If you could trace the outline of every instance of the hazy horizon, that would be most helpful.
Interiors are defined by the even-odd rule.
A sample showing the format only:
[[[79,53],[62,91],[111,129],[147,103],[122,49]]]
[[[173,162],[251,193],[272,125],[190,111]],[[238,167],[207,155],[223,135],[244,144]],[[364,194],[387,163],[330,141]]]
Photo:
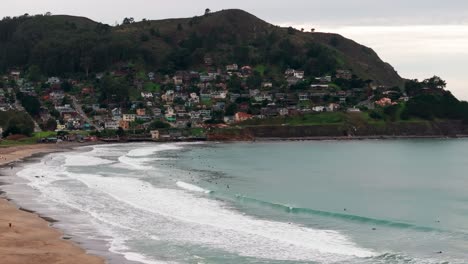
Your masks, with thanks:
[[[87,17],[96,21],[112,25],[119,23],[126,17],[134,17],[137,22],[144,18],[152,20],[171,18],[190,17],[203,14],[206,7],[214,11],[232,8],[242,9],[272,24],[306,29],[315,28],[321,32],[334,32],[354,40],[375,50],[384,61],[390,63],[402,77],[410,79],[422,79],[437,75],[447,80],[449,90],[461,99],[468,100],[468,91],[465,87],[468,82],[468,78],[464,72],[464,62],[468,60],[468,52],[465,48],[468,43],[468,1],[450,0],[442,2],[433,0],[425,1],[420,0],[408,1],[398,0],[390,2],[365,0],[346,1],[342,0],[296,0],[285,2],[239,0],[234,4],[211,0],[203,0],[196,3],[178,0],[174,0],[168,3],[157,0],[150,3],[143,0],[135,0],[131,2],[104,0],[97,2],[89,0],[67,3],[57,0],[34,1],[30,0],[19,0],[2,7],[0,16],[16,16],[24,14],[42,14],[47,12]],[[113,12],[105,12],[109,8]]]

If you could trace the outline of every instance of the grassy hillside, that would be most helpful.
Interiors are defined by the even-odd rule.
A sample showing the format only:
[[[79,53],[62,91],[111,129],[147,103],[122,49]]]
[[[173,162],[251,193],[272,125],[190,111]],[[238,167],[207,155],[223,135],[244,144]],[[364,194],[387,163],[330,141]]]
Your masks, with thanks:
[[[375,83],[391,86],[400,85],[402,80],[390,65],[383,62],[373,50],[336,34],[303,32],[289,28],[281,28],[270,24],[242,10],[225,10],[198,17],[129,23],[114,27],[94,22],[86,18],[66,16],[27,16],[5,19],[0,22],[0,70],[16,67],[26,68],[36,64],[44,74],[57,75],[98,72],[108,70],[118,63],[131,61],[152,70],[170,73],[178,70],[203,68],[205,56],[213,58],[215,67],[233,63],[263,67],[268,64],[270,71],[263,73],[274,78],[289,67],[305,70],[308,75],[330,74],[337,69],[350,69],[362,79],[373,79]]]

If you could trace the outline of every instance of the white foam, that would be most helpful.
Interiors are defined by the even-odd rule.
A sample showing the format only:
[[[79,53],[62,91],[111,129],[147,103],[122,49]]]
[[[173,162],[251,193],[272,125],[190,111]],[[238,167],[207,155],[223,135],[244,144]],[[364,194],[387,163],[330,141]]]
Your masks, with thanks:
[[[204,189],[198,186],[181,181],[177,181],[177,186],[179,186],[181,188],[194,192],[199,192],[208,194],[212,192],[212,191]]]
[[[127,246],[126,247],[124,242],[123,242],[118,239],[114,239],[111,243],[110,251],[118,254],[122,254],[126,259],[130,261],[134,261],[139,263],[150,264],[168,264],[169,262],[166,262],[154,260],[150,259],[150,258],[139,253],[129,251],[128,247]],[[169,263],[174,263],[175,264],[177,262],[171,262]]]
[[[123,177],[112,177],[69,172],[65,166],[64,157],[55,155],[47,162],[35,164],[22,171],[20,175],[30,180],[32,185],[36,187],[42,192],[44,197],[88,214],[91,221],[96,221],[104,227],[98,230],[110,229],[108,235],[112,237],[114,242],[129,239],[159,240],[184,245],[191,244],[220,250],[248,257],[277,260],[332,262],[338,262],[351,259],[375,256],[374,252],[356,245],[341,233],[329,230],[319,230],[297,225],[259,219],[245,215],[231,209],[224,203],[194,194],[198,192],[206,193],[206,189],[180,181],[176,185],[185,190],[158,188],[138,179]],[[114,244],[114,251],[124,254],[127,259],[147,263],[160,263],[142,253],[124,246],[118,247]],[[144,169],[143,162],[135,158],[121,156],[119,160],[135,169]],[[45,174],[46,178],[35,178],[39,174]],[[76,182],[68,184],[64,180]]]
[[[123,164],[125,164],[129,166],[134,169],[139,170],[149,170],[153,167],[142,165],[147,161],[143,159],[138,159],[132,158],[125,156],[121,156],[117,159]]]
[[[208,243],[212,246],[246,256],[280,260],[299,260],[304,261],[311,260],[320,261],[334,259],[346,259],[350,257],[370,257],[376,255],[372,251],[358,247],[343,235],[335,231],[325,230],[316,230],[296,225],[279,222],[256,219],[225,208],[217,201],[193,196],[188,193],[176,190],[155,188],[149,184],[139,180],[126,178],[90,177],[86,175],[74,175],[81,181],[88,182],[89,186],[109,194],[115,199],[141,210],[171,218],[196,226],[198,230],[193,230],[191,234],[182,235],[176,239],[197,243]]]
[[[158,144],[158,145],[150,147],[145,147],[133,149],[128,152],[127,156],[132,157],[140,157],[149,156],[157,152],[164,151],[173,150],[177,150],[183,148],[179,145],[175,144]]]
[[[92,166],[108,164],[114,163],[113,161],[100,158],[87,155],[77,154],[73,154],[69,155],[65,155],[66,159],[65,160],[65,166]]]

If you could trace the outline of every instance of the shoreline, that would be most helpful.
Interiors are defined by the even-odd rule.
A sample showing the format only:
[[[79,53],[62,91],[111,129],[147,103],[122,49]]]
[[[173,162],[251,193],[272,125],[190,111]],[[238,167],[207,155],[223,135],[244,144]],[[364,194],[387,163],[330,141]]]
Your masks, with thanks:
[[[57,263],[84,264],[102,264],[107,262],[104,258],[89,254],[77,244],[72,242],[62,231],[52,226],[57,220],[39,214],[35,211],[20,206],[9,198],[4,191],[0,191],[0,257],[5,264],[39,264],[46,263],[50,264]],[[86,146],[86,144],[61,144],[57,145],[43,144],[34,144],[36,145],[17,146],[4,148],[0,148],[0,166],[7,170],[10,164],[22,163],[31,158],[48,154],[54,152],[66,151],[79,146]],[[8,227],[11,222],[12,226]]]

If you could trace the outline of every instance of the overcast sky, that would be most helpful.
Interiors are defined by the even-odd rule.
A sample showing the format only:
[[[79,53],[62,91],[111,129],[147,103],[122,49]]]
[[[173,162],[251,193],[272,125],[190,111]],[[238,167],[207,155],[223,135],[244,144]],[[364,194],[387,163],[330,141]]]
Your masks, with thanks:
[[[176,0],[167,1],[157,0],[87,0],[75,1],[53,0],[15,0],[2,3],[0,10],[0,16],[10,16],[21,15],[25,13],[34,14],[49,12],[56,14],[68,14],[88,17],[96,21],[109,24],[120,23],[124,17],[134,17],[137,21],[143,18],[156,19],[183,17],[190,17],[203,14],[206,7],[213,11],[231,8],[243,9],[273,24],[307,29],[313,27],[320,31],[336,32],[353,39],[374,49],[382,59],[392,64],[404,78],[424,78],[437,74],[448,81],[448,89],[460,98],[468,100],[468,75],[465,70],[468,59],[468,0],[299,0],[280,1],[274,0],[241,0],[231,1],[209,0],[188,1]]]

